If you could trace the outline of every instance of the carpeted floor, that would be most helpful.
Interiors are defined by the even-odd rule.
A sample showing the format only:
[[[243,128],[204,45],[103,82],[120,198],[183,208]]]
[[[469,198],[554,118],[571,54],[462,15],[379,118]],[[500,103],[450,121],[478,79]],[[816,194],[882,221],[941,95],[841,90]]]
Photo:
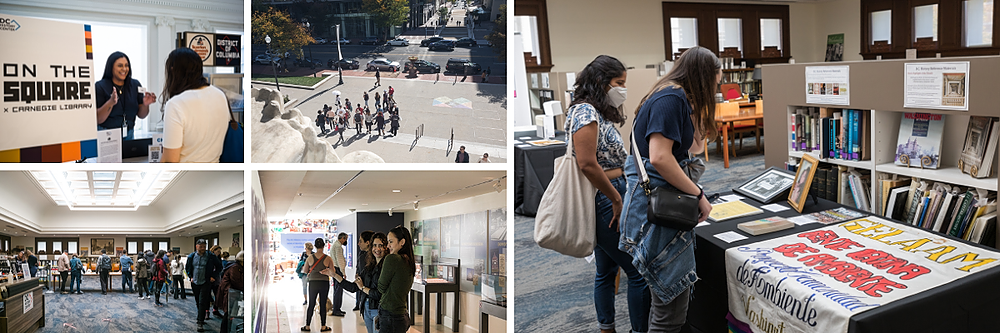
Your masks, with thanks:
[[[82,295],[74,294],[61,295],[56,286],[55,293],[44,293],[45,319],[45,327],[39,329],[35,332],[196,332],[196,304],[190,289],[187,290],[187,299],[166,299],[161,293],[161,301],[166,305],[162,307],[154,307],[154,298],[139,300],[138,293],[122,293],[120,276],[112,276],[113,291],[101,296],[99,281],[96,276],[83,276]],[[219,332],[221,322],[220,318],[212,316],[211,320],[206,320],[206,332]]]
[[[595,265],[585,260],[564,256],[552,251],[539,248],[533,240],[534,217],[515,215],[515,222],[515,332],[599,332],[593,301],[593,290]],[[708,194],[728,191],[764,170],[764,155],[756,152],[754,137],[744,141],[744,149],[737,151],[737,157],[731,157],[729,170],[724,168],[721,152],[717,154],[713,144],[709,145],[709,160],[706,164],[706,171],[700,182]],[[626,298],[627,280],[623,276],[616,299],[616,332],[629,332],[631,327],[628,317]]]

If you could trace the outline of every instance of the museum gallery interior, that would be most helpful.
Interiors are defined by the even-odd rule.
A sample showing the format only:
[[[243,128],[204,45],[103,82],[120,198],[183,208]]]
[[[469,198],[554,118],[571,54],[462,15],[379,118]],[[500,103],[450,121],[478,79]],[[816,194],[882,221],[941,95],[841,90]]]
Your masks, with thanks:
[[[719,133],[699,156],[708,166],[699,183],[707,195],[718,194],[710,220],[692,229],[697,278],[685,325],[697,332],[772,332],[793,330],[807,332],[878,332],[901,330],[993,331],[1000,288],[994,281],[1000,276],[996,204],[1000,115],[993,100],[1000,48],[992,38],[998,30],[993,0],[943,1],[853,0],[767,2],[667,1],[641,0],[618,2],[553,0],[523,0],[515,4],[512,71],[525,74],[513,80],[518,96],[511,96],[515,152],[515,242],[517,246],[516,331],[596,330],[593,278],[594,265],[535,245],[532,232],[544,190],[553,176],[552,161],[566,152],[566,146],[545,140],[565,140],[562,130],[580,71],[599,55],[613,55],[627,67],[628,98],[623,105],[628,119],[618,129],[627,142],[637,107],[650,88],[671,70],[685,51],[701,45],[722,60],[722,79],[716,92],[715,121]],[[617,297],[614,325],[618,332],[630,330],[623,274]],[[581,282],[568,285],[550,279],[554,274]],[[935,314],[933,308],[957,311],[945,316]],[[987,295],[981,303],[966,296]]]
[[[359,239],[364,230],[385,233],[398,226],[406,228],[412,234],[417,271],[412,281],[405,282],[408,290],[406,307],[414,321],[408,332],[506,332],[507,222],[506,171],[252,171],[254,254],[253,284],[255,313],[266,313],[268,332],[298,331],[305,323],[303,285],[295,270],[306,243],[322,237],[328,244],[323,252],[331,256],[331,245],[341,233],[348,235],[343,246],[346,261],[345,282],[354,284],[359,262]],[[337,332],[367,332],[361,312],[352,310],[356,304],[356,294],[346,291],[342,295],[341,316],[318,313],[312,318],[311,329],[319,332],[321,325],[319,316],[326,316],[325,324]],[[330,298],[335,294],[331,286]]]
[[[244,248],[244,171],[182,171],[149,169],[142,171],[123,170],[107,171],[72,171],[40,170],[0,172],[0,264],[1,296],[7,305],[0,322],[0,331],[31,332],[39,325],[38,332],[103,332],[120,331],[153,332],[159,331],[196,332],[197,309],[187,273],[180,272],[185,292],[166,287],[159,299],[163,306],[156,306],[154,297],[139,297],[139,261],[163,251],[173,260],[175,254],[183,261],[194,251],[197,240],[205,240],[208,250],[217,245],[227,262],[234,262],[237,254]],[[227,310],[220,309],[221,316],[210,314],[205,326],[207,332],[219,332],[223,319],[242,327],[242,301]],[[65,253],[74,266],[80,266],[80,287],[69,288],[72,281],[65,282],[66,292],[62,289],[64,278],[59,271],[59,256]],[[99,278],[106,274],[110,282],[105,292]],[[110,266],[101,261],[102,252],[107,254]],[[126,256],[126,272],[123,275],[122,261]],[[229,289],[234,298],[243,294]]]

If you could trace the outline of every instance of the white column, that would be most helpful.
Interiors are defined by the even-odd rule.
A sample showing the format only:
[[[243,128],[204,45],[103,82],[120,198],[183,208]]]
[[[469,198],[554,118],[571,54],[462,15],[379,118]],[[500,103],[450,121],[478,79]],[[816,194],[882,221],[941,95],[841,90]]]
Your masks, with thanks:
[[[147,87],[158,96],[158,101],[151,106],[149,115],[147,118],[149,125],[150,131],[162,131],[163,127],[160,98],[165,80],[163,67],[169,54],[174,48],[176,44],[176,40],[174,28],[175,23],[174,18],[166,16],[157,16],[155,22],[157,30],[155,43],[151,43],[152,58],[156,62],[149,65],[150,70],[149,77],[150,82],[146,83]]]

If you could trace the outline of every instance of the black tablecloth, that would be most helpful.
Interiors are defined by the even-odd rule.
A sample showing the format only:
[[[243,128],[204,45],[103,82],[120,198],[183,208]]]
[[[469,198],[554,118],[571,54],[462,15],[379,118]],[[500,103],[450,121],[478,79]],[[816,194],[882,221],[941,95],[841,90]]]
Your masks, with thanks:
[[[514,160],[515,164],[515,212],[522,215],[535,216],[542,196],[553,175],[555,158],[565,155],[566,149],[566,144],[543,146],[522,145],[518,144],[515,148]],[[534,132],[516,132],[514,138],[531,137],[520,141],[540,140],[536,137]],[[557,132],[556,140],[565,141],[565,132]]]
[[[912,332],[1000,332],[1000,302],[1000,267],[995,267],[952,282],[852,316],[849,325],[849,332],[856,333]],[[725,257],[726,249],[828,226],[820,223],[797,225],[793,228],[758,236],[752,236],[737,229],[737,224],[773,216],[791,217],[841,207],[842,205],[822,199],[815,203],[810,198],[801,214],[792,209],[775,213],[767,210],[760,214],[696,228],[696,264],[699,280],[695,285],[694,296],[689,305],[687,320],[694,332],[727,332],[725,317],[728,309]],[[726,231],[733,231],[749,238],[728,244],[713,236]],[[748,198],[743,201],[759,208],[764,205]],[[963,241],[965,243],[996,252],[994,249]],[[787,207],[788,203],[780,203]]]

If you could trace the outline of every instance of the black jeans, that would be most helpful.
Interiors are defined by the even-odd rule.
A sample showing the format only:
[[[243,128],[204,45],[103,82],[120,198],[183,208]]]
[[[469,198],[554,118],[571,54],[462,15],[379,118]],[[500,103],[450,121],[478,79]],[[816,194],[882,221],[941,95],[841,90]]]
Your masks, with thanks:
[[[410,326],[410,320],[408,313],[398,314],[394,314],[386,310],[379,308],[379,317],[378,322],[379,324],[378,333],[403,333],[407,332]]]
[[[148,296],[149,296],[148,285],[147,286],[148,280],[147,278],[137,278],[137,285],[139,293],[139,297]]]
[[[197,323],[202,324],[205,322],[206,313],[209,307],[209,303],[211,296],[212,283],[207,282],[201,285],[192,284],[192,289],[195,296],[197,307],[198,314],[197,319]]]
[[[99,276],[101,285],[102,293],[106,293],[109,290],[110,286],[110,271],[105,269],[100,269]]]
[[[65,293],[65,289],[66,285],[68,279],[69,271],[60,271],[60,286],[61,284],[60,291]]]
[[[160,304],[160,292],[163,286],[164,282],[165,281],[155,281],[154,296],[155,294],[155,302],[156,304]]]
[[[326,326],[326,306],[329,292],[330,284],[329,280],[314,280],[309,282],[309,300],[306,315],[306,326],[310,325],[311,321],[318,298],[320,309],[320,317],[322,326]]]
[[[333,281],[334,285],[333,296],[332,304],[333,302],[333,309],[332,309],[334,313],[343,312],[341,308],[343,301],[342,299],[344,290],[342,284],[335,281]],[[334,267],[337,274],[343,276],[343,274],[339,268]]]
[[[173,275],[172,286],[174,293],[174,298],[177,298],[178,296],[186,298],[186,290],[183,281],[183,277],[180,275]]]

